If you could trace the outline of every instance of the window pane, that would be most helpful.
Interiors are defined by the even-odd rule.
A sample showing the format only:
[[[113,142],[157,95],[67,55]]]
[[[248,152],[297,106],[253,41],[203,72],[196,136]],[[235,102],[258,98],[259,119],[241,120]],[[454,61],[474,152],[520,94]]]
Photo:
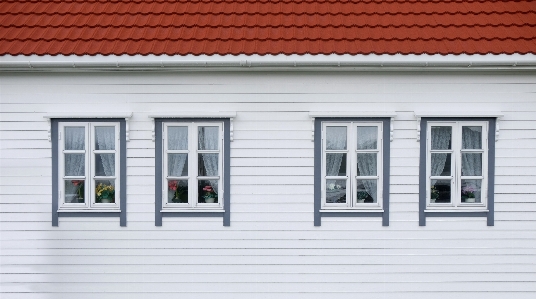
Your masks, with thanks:
[[[115,150],[115,127],[111,126],[98,126],[100,127],[95,127],[95,150]]]
[[[85,201],[85,194],[84,189],[85,181],[83,180],[65,180],[65,203],[84,203]]]
[[[432,203],[450,203],[451,201],[451,181],[449,180],[431,180],[431,191],[430,189],[431,194],[430,198]]]
[[[95,202],[98,203],[115,203],[115,180],[95,180],[95,186],[96,184],[95,193]]]
[[[357,128],[357,148],[358,150],[369,149],[376,149],[377,147],[378,127],[374,126],[367,127],[359,126]]]
[[[431,156],[431,176],[451,176],[451,154],[449,153],[432,153]]]
[[[462,148],[465,149],[482,149],[482,127],[480,126],[463,126],[462,129]]]
[[[208,127],[204,127],[202,126],[198,128],[198,140],[199,150],[218,150],[219,148],[218,135],[219,137],[219,127],[212,127],[214,126]]]
[[[65,176],[85,176],[85,154],[64,154],[65,160]]]
[[[188,181],[186,180],[168,180],[168,203],[188,203]]]
[[[451,149],[451,147],[452,127],[448,126],[432,126],[431,131],[431,149],[434,150],[442,150]]]
[[[376,176],[377,174],[377,154],[375,153],[358,153],[357,156],[357,171],[356,175],[359,176]]]
[[[168,126],[168,150],[187,150],[188,148],[188,127],[180,126]]]
[[[482,174],[482,153],[462,153],[462,176],[481,176]]]
[[[377,180],[357,180],[357,203],[377,203]]]
[[[462,203],[480,203],[482,202],[481,191],[482,180],[461,180],[461,197]]]
[[[346,203],[346,180],[326,180],[326,203]]]
[[[346,176],[346,160],[347,154],[345,153],[332,153],[334,154],[327,153],[326,156],[326,175],[329,176]]]
[[[198,183],[198,192],[199,196],[198,199],[198,203],[218,203],[219,201],[217,191],[218,193],[218,186],[219,180],[199,180]]]
[[[95,154],[95,176],[115,176],[115,154]]]
[[[65,150],[84,150],[85,148],[85,128],[83,127],[65,127]]]
[[[188,176],[188,154],[168,154],[168,176],[174,177],[187,176]]]
[[[209,154],[199,153],[198,156],[198,176],[219,176],[218,164],[219,162],[219,154]]]
[[[326,127],[326,149],[329,150],[345,150],[347,147],[347,127],[339,127],[330,126]]]

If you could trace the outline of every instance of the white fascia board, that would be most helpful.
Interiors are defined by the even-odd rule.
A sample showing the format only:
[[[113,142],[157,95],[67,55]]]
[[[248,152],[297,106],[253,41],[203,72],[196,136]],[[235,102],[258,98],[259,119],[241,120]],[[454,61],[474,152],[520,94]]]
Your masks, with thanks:
[[[468,55],[404,55],[400,54],[389,55],[281,55],[198,55],[173,56],[165,55],[133,55],[113,55],[77,56],[73,55],[41,56],[34,55],[26,56],[19,55],[15,56],[5,55],[0,57],[0,71],[97,71],[155,71],[228,70],[242,71],[251,70],[273,71],[290,70],[323,70],[334,71],[338,70],[355,71],[406,70],[536,70],[536,55],[532,54]]]
[[[151,113],[147,116],[150,118],[206,118],[236,118],[236,112],[206,112],[186,111],[182,111],[175,113]]]

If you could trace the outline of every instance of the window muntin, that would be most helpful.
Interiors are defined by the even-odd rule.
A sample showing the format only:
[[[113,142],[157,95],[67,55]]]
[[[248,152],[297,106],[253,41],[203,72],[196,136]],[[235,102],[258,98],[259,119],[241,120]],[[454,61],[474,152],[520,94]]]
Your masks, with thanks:
[[[426,189],[427,209],[448,209],[452,208],[467,209],[484,209],[487,205],[487,172],[488,151],[487,146],[488,122],[468,121],[438,122],[429,121],[427,127],[427,184]]]
[[[119,209],[120,184],[116,184],[119,180],[119,160],[117,154],[119,150],[119,123],[113,122],[59,122],[58,126],[59,152],[59,210],[79,210]]]
[[[348,208],[355,209],[378,209],[382,207],[382,185],[382,122],[323,122],[322,129],[322,209]]]
[[[189,123],[183,122],[168,122],[163,125],[163,169],[164,173],[162,207],[166,209],[186,209],[190,208],[203,209],[223,209],[223,182],[221,174],[223,167],[222,155],[223,145],[223,123],[215,122],[204,123],[200,122]]]

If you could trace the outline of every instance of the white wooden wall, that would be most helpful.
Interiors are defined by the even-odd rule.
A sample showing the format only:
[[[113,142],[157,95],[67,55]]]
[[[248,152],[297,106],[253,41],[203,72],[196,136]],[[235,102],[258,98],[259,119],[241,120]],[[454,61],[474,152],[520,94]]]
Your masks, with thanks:
[[[444,73],[328,72],[241,72],[219,73],[201,72],[171,73],[92,73],[0,74],[0,210],[1,242],[0,295],[1,299],[24,298],[219,298],[394,298],[536,298],[536,77],[535,73],[449,72]],[[495,227],[487,227],[485,218],[428,218],[426,227],[418,227],[418,177],[419,151],[414,110],[502,111],[505,115],[500,124],[500,138],[496,145],[496,198]],[[384,111],[397,111],[391,153],[391,200],[390,227],[382,227],[380,218],[323,218],[321,227],[313,227],[313,145],[308,111]],[[150,112],[184,111],[236,111],[234,140],[231,144],[231,227],[223,227],[221,218],[164,218],[163,227],[154,227],[154,144],[151,140]],[[60,218],[59,227],[51,227],[51,144],[47,139],[47,122],[42,117],[46,113],[74,112],[131,111],[133,115],[127,151],[128,218],[127,227],[120,227],[116,218]]]

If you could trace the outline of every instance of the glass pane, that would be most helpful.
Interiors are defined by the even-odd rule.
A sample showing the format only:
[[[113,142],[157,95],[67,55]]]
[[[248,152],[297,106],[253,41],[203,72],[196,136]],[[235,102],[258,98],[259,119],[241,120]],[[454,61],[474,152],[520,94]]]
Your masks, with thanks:
[[[377,203],[377,180],[357,180],[357,193],[356,200],[357,198],[357,203]]]
[[[219,176],[218,166],[219,160],[219,154],[207,154],[202,153],[198,154],[198,176]]]
[[[346,203],[346,180],[326,180],[326,203]]]
[[[83,127],[65,127],[65,150],[84,150],[85,148],[85,128]]]
[[[347,154],[345,153],[332,153],[334,154],[327,153],[326,156],[326,175],[329,176],[346,176],[346,160]]]
[[[166,129],[168,129],[168,150],[187,150],[188,148],[188,127],[172,126],[170,126]]]
[[[432,204],[433,203],[450,203],[451,201],[451,180],[431,180],[431,187],[432,185],[430,192],[431,192],[430,196]]]
[[[377,154],[375,153],[358,153],[357,156],[357,176],[376,176],[377,174]]]
[[[115,154],[95,154],[95,176],[115,176]]]
[[[204,127],[202,126],[198,128],[198,140],[199,150],[218,150],[219,148],[218,135],[219,137],[219,127]]]
[[[168,176],[174,177],[187,176],[188,176],[188,154],[168,154]]]
[[[186,180],[168,180],[168,203],[188,203],[188,181]]]
[[[448,126],[432,126],[431,131],[431,149],[434,150],[442,150],[451,149],[451,147],[452,127]]]
[[[326,127],[326,149],[329,150],[345,150],[347,147],[347,127],[339,127],[330,126]]]
[[[65,176],[85,176],[85,154],[64,154],[65,160]]]
[[[84,203],[85,201],[85,194],[84,189],[85,181],[83,180],[65,180],[65,203]]]
[[[115,180],[95,180],[95,186],[96,184],[95,193],[95,202],[98,203],[115,203]]]
[[[461,183],[461,199],[462,203],[481,203],[482,201],[481,190],[482,180],[463,180],[462,178]]]
[[[482,149],[482,127],[480,126],[463,126],[462,129],[462,149]]]
[[[95,149],[98,150],[115,150],[115,127],[111,126],[101,126],[103,127],[98,126],[100,127],[95,127]]]
[[[198,199],[198,203],[218,203],[218,185],[219,181],[217,180],[199,180],[198,183],[198,192],[199,196]]]
[[[451,154],[449,153],[432,153],[431,156],[431,176],[451,176]]]
[[[369,149],[377,149],[377,147],[378,127],[375,126],[371,127],[366,127],[358,126],[357,129],[357,148],[358,150]]]
[[[462,176],[481,176],[482,174],[482,153],[462,153]]]

